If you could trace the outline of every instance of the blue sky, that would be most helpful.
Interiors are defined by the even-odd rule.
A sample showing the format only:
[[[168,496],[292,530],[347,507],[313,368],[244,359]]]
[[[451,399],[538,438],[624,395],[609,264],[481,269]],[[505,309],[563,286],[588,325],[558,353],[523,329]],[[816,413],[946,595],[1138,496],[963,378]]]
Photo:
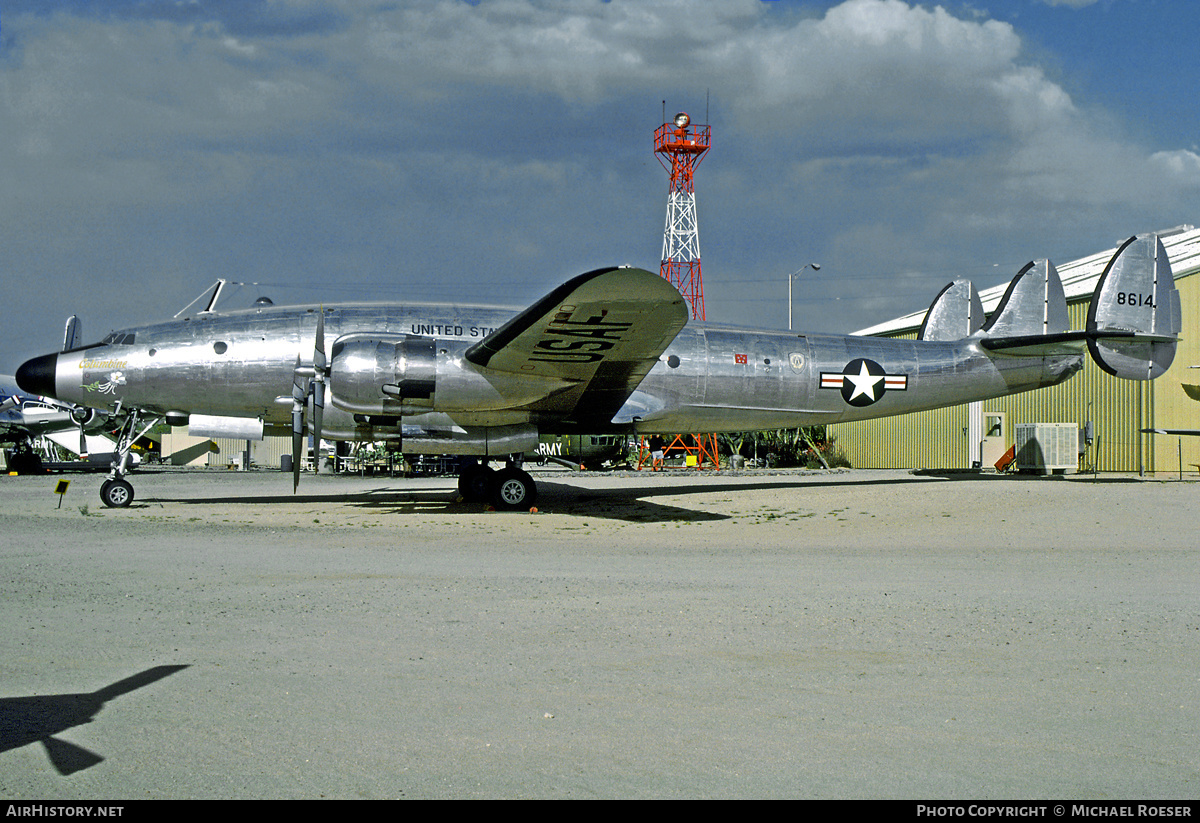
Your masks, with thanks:
[[[69,2],[6,0],[0,10],[0,299],[8,312],[0,369],[10,373],[24,358],[58,347],[66,315],[80,313],[89,340],[115,328],[168,318],[220,277],[255,283],[232,296],[245,306],[262,292],[281,302],[391,300],[529,303],[575,273],[614,263],[658,268],[668,182],[650,147],[664,107],[703,118],[707,98],[714,145],[697,173],[696,186],[708,319],[784,329],[788,273],[812,261],[823,267],[796,280],[795,328],[812,331],[852,331],[925,306],[947,281],[968,276],[981,288],[1005,281],[1030,259],[1046,256],[1061,263],[1109,247],[1135,232],[1200,222],[1200,118],[1193,88],[1200,5],[1192,0],[1104,0],[977,2],[686,0],[503,0],[468,4],[457,0],[342,0]]]

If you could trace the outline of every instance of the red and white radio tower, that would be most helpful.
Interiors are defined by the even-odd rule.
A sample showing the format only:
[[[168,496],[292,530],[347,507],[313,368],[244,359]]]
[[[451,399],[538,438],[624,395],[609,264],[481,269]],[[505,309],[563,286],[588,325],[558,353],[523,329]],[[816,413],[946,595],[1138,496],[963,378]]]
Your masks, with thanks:
[[[671,123],[664,123],[655,133],[655,152],[660,162],[671,175],[660,274],[679,290],[689,305],[693,319],[705,320],[705,313],[694,186],[694,172],[710,146],[710,125],[692,125],[687,113],[679,112]]]
[[[682,112],[656,130],[654,150],[660,162],[671,175],[660,274],[679,290],[689,305],[692,319],[705,320],[705,313],[694,186],[694,172],[710,146],[710,127],[691,124],[689,116]],[[687,464],[699,469],[719,467],[718,443],[715,434],[682,434],[672,437],[666,453],[683,453]],[[642,469],[650,456],[643,439],[639,452],[638,468]]]

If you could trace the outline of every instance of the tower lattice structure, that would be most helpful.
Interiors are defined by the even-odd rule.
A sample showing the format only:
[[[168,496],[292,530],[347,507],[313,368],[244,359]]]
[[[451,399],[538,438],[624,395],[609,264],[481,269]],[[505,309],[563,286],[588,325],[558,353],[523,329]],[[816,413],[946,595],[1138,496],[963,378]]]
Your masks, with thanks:
[[[687,114],[680,112],[671,123],[665,123],[655,131],[655,154],[670,176],[670,181],[660,274],[679,290],[689,305],[693,319],[705,320],[705,313],[694,181],[694,173],[710,147],[711,126],[692,124]]]
[[[670,176],[670,181],[660,274],[679,290],[689,306],[692,319],[705,320],[705,312],[694,182],[694,172],[710,147],[711,133],[710,126],[692,124],[688,115],[682,112],[656,130],[654,152]],[[719,468],[719,454],[716,434],[677,434],[670,438],[665,453],[684,453],[686,463],[697,468]],[[643,438],[639,450],[638,469],[649,463],[656,469]]]

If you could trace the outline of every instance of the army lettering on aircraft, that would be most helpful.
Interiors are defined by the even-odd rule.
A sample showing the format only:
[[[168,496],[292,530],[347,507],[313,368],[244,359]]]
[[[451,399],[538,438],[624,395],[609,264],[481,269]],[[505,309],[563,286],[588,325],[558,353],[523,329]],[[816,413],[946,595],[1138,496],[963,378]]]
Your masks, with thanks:
[[[861,407],[875,403],[888,391],[905,391],[907,387],[907,375],[887,374],[883,367],[872,360],[860,358],[851,361],[841,372],[822,372],[820,388],[825,389],[840,389],[843,398],[848,404]]]
[[[622,339],[621,335],[631,327],[631,323],[605,322],[603,314],[594,316],[582,321],[569,320],[571,315],[569,311],[561,311],[544,331],[545,337],[534,345],[536,351],[529,359],[533,361],[556,362],[574,362],[583,363],[600,361],[604,357],[603,352],[609,351]]]

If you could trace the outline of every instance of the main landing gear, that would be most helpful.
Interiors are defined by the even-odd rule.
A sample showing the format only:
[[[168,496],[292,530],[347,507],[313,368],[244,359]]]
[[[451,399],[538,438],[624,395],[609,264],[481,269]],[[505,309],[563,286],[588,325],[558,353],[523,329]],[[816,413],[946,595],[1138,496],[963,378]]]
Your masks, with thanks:
[[[503,469],[495,470],[488,466],[471,460],[460,467],[458,490],[465,502],[493,504],[498,510],[514,511],[529,510],[535,506],[537,495],[536,484],[530,475],[511,460]]]

